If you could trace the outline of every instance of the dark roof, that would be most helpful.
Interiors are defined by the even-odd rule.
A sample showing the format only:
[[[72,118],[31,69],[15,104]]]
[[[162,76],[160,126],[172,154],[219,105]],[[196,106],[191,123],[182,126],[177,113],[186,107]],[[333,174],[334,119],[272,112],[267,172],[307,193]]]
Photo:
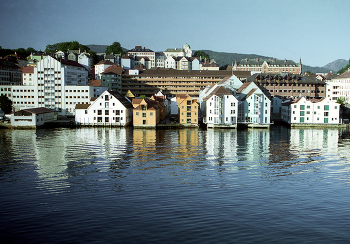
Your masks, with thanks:
[[[116,98],[127,108],[133,108],[132,104],[127,98],[123,96],[117,91],[107,91]]]
[[[99,62],[95,65],[107,64],[105,65],[114,65],[114,63],[109,60],[103,60]]]
[[[335,78],[332,79],[337,79],[350,78],[350,72],[344,72],[344,73]]]
[[[52,110],[44,107],[41,107],[37,108],[32,108],[22,109],[18,111],[26,111],[34,114],[38,114],[51,113],[55,111]]]
[[[142,46],[134,46],[136,47],[130,50],[127,51],[130,52],[155,52],[149,49],[143,48],[142,47]]]
[[[292,83],[311,84],[325,84],[325,81],[320,80],[315,78],[316,77],[302,75],[298,74],[284,73],[272,74],[274,73],[257,73],[252,76],[248,78],[247,77],[247,81],[263,83],[289,83],[294,82]]]
[[[123,68],[117,65],[113,65],[105,69],[103,73],[101,74],[116,74],[121,75],[123,71]]]
[[[75,110],[76,109],[86,109],[91,105],[89,104],[76,104]]]
[[[56,59],[62,64],[66,65],[79,67],[84,69],[87,70],[86,67],[85,67],[77,62],[77,61],[68,60],[61,58],[63,59]]]

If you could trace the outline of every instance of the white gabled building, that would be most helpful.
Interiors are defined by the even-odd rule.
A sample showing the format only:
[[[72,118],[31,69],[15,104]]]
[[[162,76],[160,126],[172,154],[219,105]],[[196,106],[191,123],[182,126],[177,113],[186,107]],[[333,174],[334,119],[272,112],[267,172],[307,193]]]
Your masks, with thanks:
[[[80,125],[86,125],[109,126],[126,126],[132,124],[133,107],[131,102],[126,98],[116,91],[104,91],[97,99],[90,104],[77,104],[75,108],[75,122]]]
[[[101,61],[94,66],[95,78],[97,80],[101,80],[101,73],[102,73],[109,67],[114,65],[115,64],[108,60],[103,60]]]
[[[238,123],[246,124],[250,127],[269,127],[270,124],[271,102],[269,99],[255,83],[251,82],[245,82],[237,91],[236,97],[239,101],[238,118]]]
[[[234,128],[237,126],[238,104],[238,100],[226,89],[222,86],[216,84],[212,87],[208,88],[201,92],[200,97],[201,104],[200,102],[201,113],[203,117],[203,123],[207,125],[207,128],[222,127],[230,127]]]
[[[340,112],[340,105],[329,98],[325,98],[308,100],[304,97],[299,97],[296,101],[292,101],[282,104],[282,120],[287,123],[293,126],[302,125],[336,125],[341,123],[339,116]]]

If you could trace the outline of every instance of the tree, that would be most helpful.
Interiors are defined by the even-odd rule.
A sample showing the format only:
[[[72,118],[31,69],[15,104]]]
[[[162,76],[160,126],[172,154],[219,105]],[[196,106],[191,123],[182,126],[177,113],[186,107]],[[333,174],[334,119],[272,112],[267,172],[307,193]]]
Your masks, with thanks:
[[[304,73],[306,73],[310,75],[311,75],[315,74],[313,73],[309,70]]]
[[[147,96],[145,95],[141,95],[140,94],[139,99],[147,99]]]
[[[54,53],[58,51],[66,52],[69,50],[79,50],[79,48],[82,52],[85,51],[89,52],[90,50],[91,49],[84,45],[83,45],[76,41],[72,41],[68,42],[65,42],[57,43],[50,45],[49,44],[46,46],[45,53]]]
[[[120,43],[118,42],[114,42],[112,45],[108,46],[107,47],[105,51],[106,54],[108,55],[113,53],[114,54],[125,54],[125,53],[122,48]]]
[[[206,59],[210,60],[210,56],[206,53],[204,51],[198,50],[200,51],[196,51],[193,56],[196,57],[201,57],[201,59]]]
[[[12,102],[7,96],[3,95],[1,95],[0,98],[0,107],[2,111],[6,114],[11,113],[12,111]]]

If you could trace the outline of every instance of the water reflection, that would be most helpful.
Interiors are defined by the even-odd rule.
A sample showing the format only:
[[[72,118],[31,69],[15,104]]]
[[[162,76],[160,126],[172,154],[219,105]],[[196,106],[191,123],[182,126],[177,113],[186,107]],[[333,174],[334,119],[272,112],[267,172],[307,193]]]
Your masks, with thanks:
[[[33,177],[40,179],[41,186],[57,191],[84,182],[95,182],[123,178],[148,180],[146,174],[156,177],[171,178],[188,182],[201,181],[208,177],[229,174],[232,179],[238,179],[242,176],[247,177],[260,177],[266,180],[275,180],[289,177],[293,180],[308,179],[310,171],[314,173],[313,180],[329,177],[333,174],[340,175],[342,180],[349,182],[349,175],[350,167],[348,163],[349,157],[350,135],[349,131],[336,129],[290,129],[283,127],[271,127],[271,130],[211,130],[205,131],[197,129],[167,130],[148,130],[125,128],[92,128],[45,130],[4,130],[0,132],[1,153],[0,175],[2,180],[14,178],[9,175],[10,171],[19,172],[23,167],[33,172]],[[205,171],[196,176],[192,171]],[[115,185],[123,185],[121,181],[116,181]]]

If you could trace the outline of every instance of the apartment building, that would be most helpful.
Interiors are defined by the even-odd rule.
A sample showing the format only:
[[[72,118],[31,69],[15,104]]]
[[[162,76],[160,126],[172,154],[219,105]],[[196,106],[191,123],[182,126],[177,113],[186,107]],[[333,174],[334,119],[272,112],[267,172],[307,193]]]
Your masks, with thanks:
[[[100,95],[103,91],[108,89],[105,87],[100,87],[98,88],[87,85],[88,80],[87,78],[88,72],[85,67],[84,67],[77,62],[63,59],[58,60],[50,56],[46,56],[38,62],[34,69],[33,84],[24,86],[12,86],[12,99],[15,110],[18,110],[22,108],[41,107],[45,107],[56,111],[61,116],[73,116],[74,114],[76,104],[88,104],[94,95]]]
[[[199,110],[199,105],[197,101],[197,99],[194,99],[187,94],[177,94],[176,97],[176,101],[178,105],[178,109],[179,113],[178,112],[179,119],[179,123],[185,125],[198,125],[198,120],[199,114],[198,116]]]
[[[224,70],[213,71],[207,70],[179,70],[160,68],[152,68],[154,69],[145,70],[133,73],[130,72],[130,70],[122,75],[122,94],[125,95],[129,90],[137,97],[141,95],[151,96],[159,91],[168,97],[172,97],[178,94],[187,94],[192,97],[198,97],[200,90],[217,83],[227,76],[232,76],[233,73],[240,79],[245,79],[250,76],[250,72],[244,71],[233,71],[235,72]]]
[[[139,57],[145,57],[149,59],[150,60],[151,68],[156,66],[155,59],[156,55],[154,51],[151,50],[141,46],[134,46],[136,47],[132,49],[127,51],[128,56]]]
[[[256,73],[247,79],[247,81],[253,82],[258,85],[260,89],[261,89],[271,98],[275,96],[288,97],[294,97],[303,96],[307,98],[321,98],[326,96],[326,85],[325,81],[317,79],[311,76],[306,76],[298,74],[282,73],[275,74],[263,73]]]

